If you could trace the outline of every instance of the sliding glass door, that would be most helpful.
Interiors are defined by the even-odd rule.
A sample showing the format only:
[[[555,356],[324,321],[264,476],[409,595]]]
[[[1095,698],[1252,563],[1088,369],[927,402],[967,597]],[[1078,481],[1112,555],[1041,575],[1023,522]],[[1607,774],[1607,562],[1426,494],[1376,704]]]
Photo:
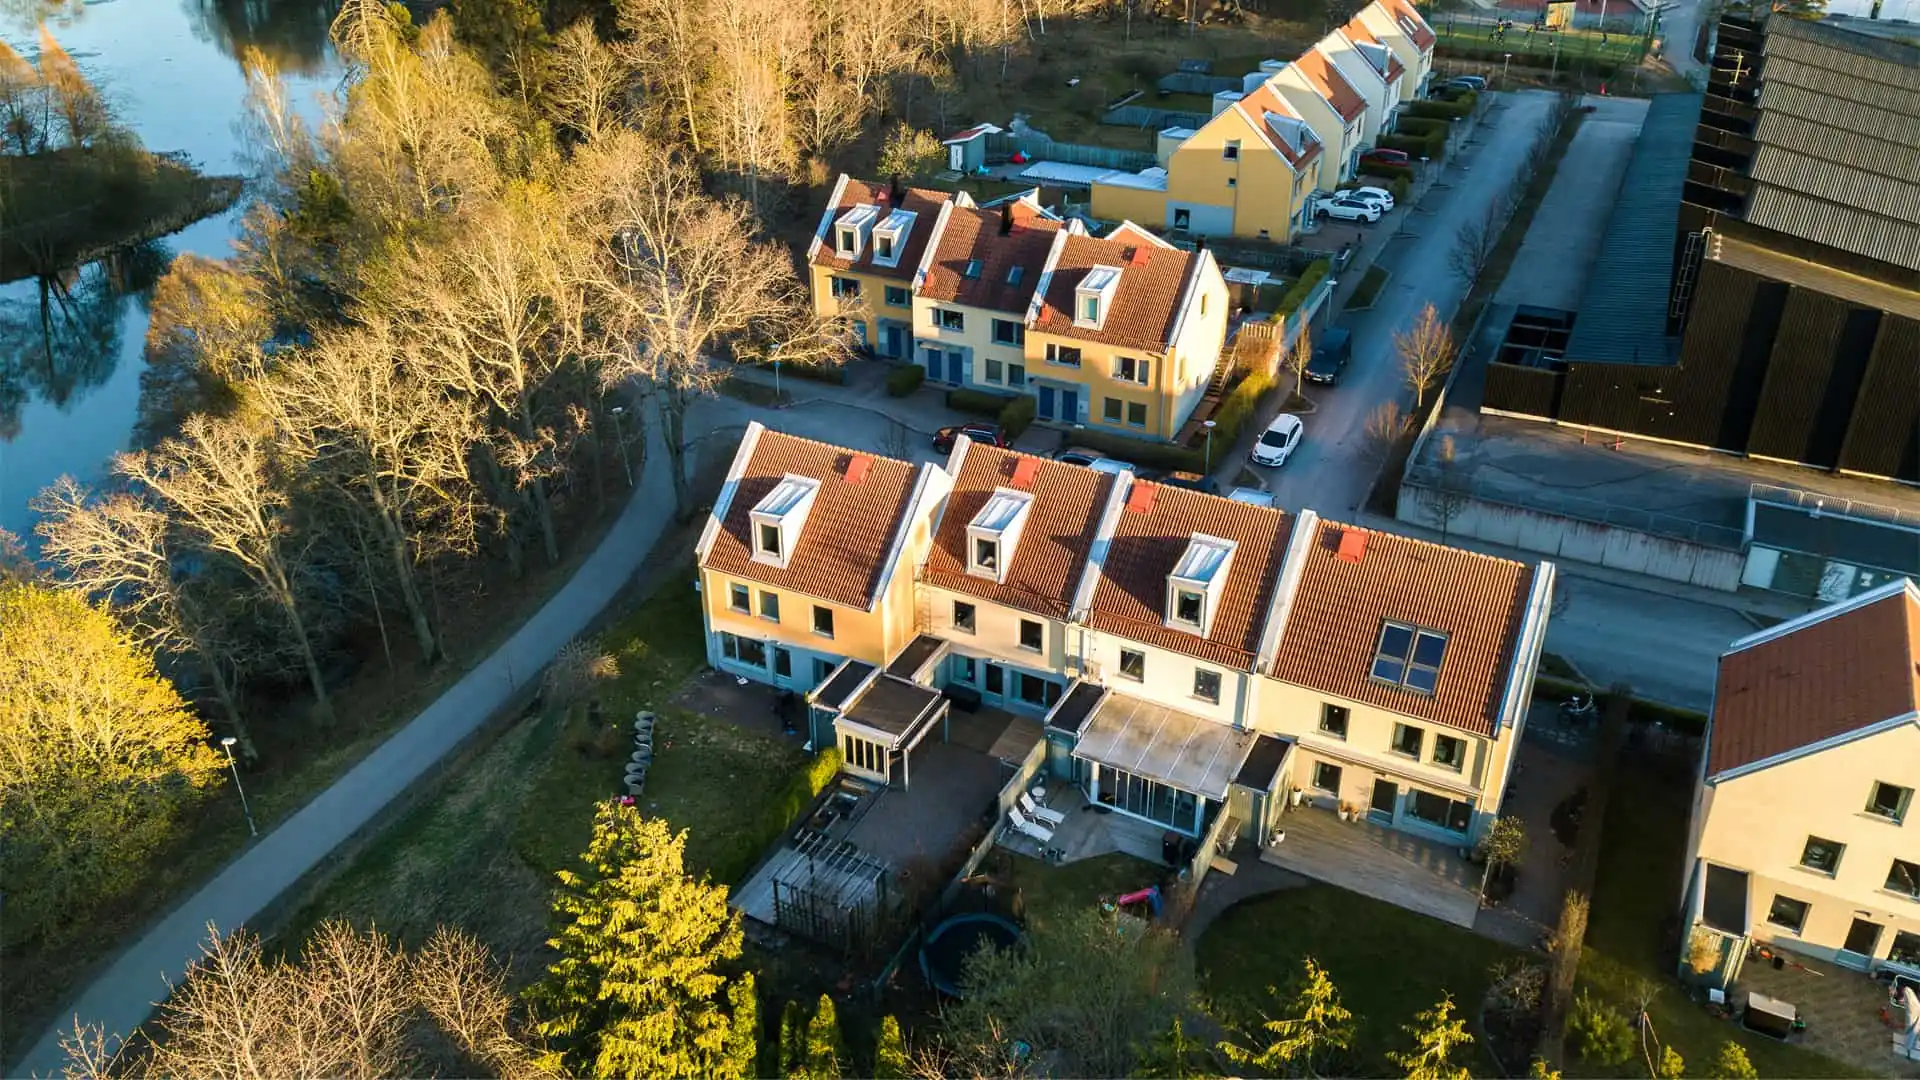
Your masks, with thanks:
[[[1098,802],[1129,814],[1146,819],[1190,835],[1198,834],[1199,826],[1198,810],[1201,801],[1194,794],[1102,764],[1097,770]]]

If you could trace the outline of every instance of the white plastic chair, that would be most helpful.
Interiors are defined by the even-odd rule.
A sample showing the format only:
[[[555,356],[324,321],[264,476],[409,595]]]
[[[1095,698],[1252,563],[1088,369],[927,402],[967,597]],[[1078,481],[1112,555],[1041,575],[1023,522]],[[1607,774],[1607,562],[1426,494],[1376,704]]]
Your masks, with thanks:
[[[1018,797],[1019,807],[1034,820],[1051,827],[1057,827],[1064,822],[1066,815],[1062,812],[1037,804],[1027,793],[1023,792]]]
[[[1052,840],[1053,834],[1052,830],[1026,818],[1017,807],[1009,811],[1010,820],[1014,828],[1021,833],[1043,844],[1047,844]]]

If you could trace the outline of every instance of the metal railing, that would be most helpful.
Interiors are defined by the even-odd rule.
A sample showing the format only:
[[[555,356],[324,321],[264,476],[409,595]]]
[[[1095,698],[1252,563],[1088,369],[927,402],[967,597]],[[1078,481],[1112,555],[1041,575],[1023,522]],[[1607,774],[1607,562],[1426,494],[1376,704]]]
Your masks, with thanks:
[[[1814,515],[1829,514],[1875,521],[1920,531],[1920,511],[1906,510],[1800,489],[1758,482],[1749,484],[1749,498],[1754,501],[1805,510]]]

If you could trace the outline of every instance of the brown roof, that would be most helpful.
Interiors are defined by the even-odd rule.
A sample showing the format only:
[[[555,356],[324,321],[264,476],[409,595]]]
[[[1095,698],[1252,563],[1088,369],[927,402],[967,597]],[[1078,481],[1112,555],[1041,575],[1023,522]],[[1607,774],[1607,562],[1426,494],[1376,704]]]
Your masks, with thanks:
[[[930,299],[1025,315],[1056,233],[1065,225],[1043,215],[1025,200],[1006,204],[1005,212],[1012,216],[1012,232],[1002,236],[1003,209],[955,208],[948,217],[919,293]],[[963,274],[970,260],[982,262],[982,273],[972,280]],[[1008,272],[1015,266],[1024,267],[1019,284],[1008,285]]]
[[[1396,535],[1323,521],[1306,551],[1305,566],[1270,674],[1279,679],[1484,736],[1493,732],[1535,570],[1528,565]],[[1389,620],[1449,635],[1433,696],[1373,681],[1369,673],[1384,621]],[[1366,541],[1357,563],[1340,557],[1341,539],[1351,531]]]
[[[1123,511],[1115,529],[1087,618],[1090,626],[1162,648],[1244,670],[1251,669],[1282,562],[1293,519],[1282,512],[1180,488],[1138,481],[1128,496],[1130,505],[1141,488],[1151,489],[1154,500],[1150,512]],[[1168,578],[1197,532],[1236,542],[1220,604],[1206,637],[1165,627],[1165,608]]]
[[[916,468],[908,463],[763,429],[727,506],[722,526],[701,566],[707,569],[795,591],[838,604],[864,609],[871,606],[900,519],[912,497]],[[820,487],[785,569],[752,561],[751,511],[788,473],[820,480]],[[846,480],[848,467],[857,456],[873,462],[861,483]]]
[[[897,266],[887,267],[873,263],[874,244],[870,241],[864,246],[858,259],[846,259],[836,254],[830,223],[838,219],[844,211],[862,204],[874,204],[882,211],[874,223],[876,227],[883,222],[890,211],[888,205],[889,185],[864,181],[849,177],[838,201],[833,208],[826,232],[819,236],[822,242],[812,256],[813,265],[860,272],[882,277],[910,280],[914,275],[934,229],[941,206],[953,198],[952,193],[908,187],[903,207],[917,216]]]
[[[1365,112],[1365,101],[1338,70],[1329,58],[1316,45],[1293,62],[1291,68],[1299,71],[1318,94],[1325,99],[1344,121],[1351,122]]]
[[[1249,123],[1256,127],[1270,147],[1275,148],[1296,171],[1319,155],[1322,145],[1298,113],[1269,81],[1239,100],[1235,105]],[[1265,115],[1269,111],[1301,122],[1310,139],[1306,141],[1303,150],[1297,153],[1287,141],[1281,138],[1267,125]]]
[[[1066,618],[1115,477],[1089,469],[974,443],[964,456],[926,564],[925,582],[1052,618]],[[1012,487],[1016,465],[1024,459],[1039,463],[1030,487],[1035,496],[1003,584],[966,573],[967,527],[997,487]]]
[[[1709,744],[1707,775],[1711,776],[1786,753],[1915,711],[1920,705],[1920,595],[1912,587],[1726,654],[1720,661]]]
[[[1406,32],[1417,49],[1424,51],[1432,47],[1435,41],[1435,36],[1428,25],[1413,4],[1405,0],[1375,0]]]
[[[1158,352],[1165,350],[1180,308],[1189,275],[1198,264],[1197,254],[1156,244],[1122,230],[1106,240],[1071,233],[1067,236],[1054,268],[1046,299],[1032,328],[1044,332],[1124,347]],[[1072,315],[1076,289],[1094,267],[1104,265],[1122,270],[1113,304],[1100,329],[1075,326]],[[1136,264],[1135,258],[1144,258],[1144,264]]]

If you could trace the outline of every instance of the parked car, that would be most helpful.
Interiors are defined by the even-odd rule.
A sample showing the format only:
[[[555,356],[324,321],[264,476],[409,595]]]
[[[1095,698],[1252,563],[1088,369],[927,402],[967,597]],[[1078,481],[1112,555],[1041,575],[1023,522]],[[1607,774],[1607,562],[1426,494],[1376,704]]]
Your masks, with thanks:
[[[1446,102],[1450,102],[1469,92],[1470,88],[1463,85],[1448,83],[1434,85],[1428,92],[1429,99]]]
[[[1486,90],[1489,81],[1484,77],[1476,75],[1464,75],[1448,79],[1443,85],[1458,86],[1478,93]]]
[[[1277,498],[1271,493],[1260,489],[1245,487],[1236,487],[1227,496],[1230,500],[1251,505],[1272,509],[1277,507]]]
[[[1333,385],[1348,362],[1351,354],[1351,333],[1345,329],[1333,328],[1324,331],[1314,343],[1312,355],[1303,372],[1305,380],[1320,385]]]
[[[1169,486],[1184,488],[1204,493],[1218,495],[1220,491],[1219,485],[1212,477],[1193,472],[1177,471],[1166,475],[1161,482]]]
[[[1070,447],[1055,454],[1055,460],[1112,474],[1124,471],[1139,473],[1138,468],[1130,463],[1100,455],[1093,451]]]
[[[941,453],[950,453],[960,435],[965,435],[973,441],[996,447],[1005,447],[1010,444],[1002,428],[996,423],[977,421],[959,425],[953,425],[940,428],[933,437],[932,445],[935,451]]]
[[[1354,199],[1375,203],[1381,206],[1383,212],[1391,212],[1396,204],[1391,192],[1379,187],[1368,186],[1349,190],[1343,190],[1335,193],[1335,199]]]
[[[1341,220],[1376,222],[1382,217],[1383,211],[1377,203],[1348,198],[1343,200],[1338,198],[1321,204],[1319,211],[1321,216]]]
[[[1359,158],[1360,165],[1382,165],[1404,167],[1411,167],[1412,161],[1407,152],[1395,149],[1375,148],[1363,152]]]
[[[1291,414],[1281,414],[1267,427],[1253,447],[1250,457],[1254,464],[1272,467],[1283,466],[1302,440],[1305,424],[1298,416]]]

